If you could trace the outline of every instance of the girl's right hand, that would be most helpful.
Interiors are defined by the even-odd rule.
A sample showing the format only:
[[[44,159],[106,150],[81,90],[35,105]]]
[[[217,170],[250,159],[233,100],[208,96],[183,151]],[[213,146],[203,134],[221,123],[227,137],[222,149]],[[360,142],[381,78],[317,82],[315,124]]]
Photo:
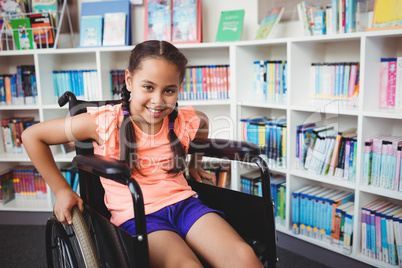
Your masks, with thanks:
[[[54,213],[58,220],[62,223],[66,225],[71,225],[72,223],[71,209],[76,205],[82,213],[84,208],[83,205],[83,200],[70,188],[66,188],[58,191],[56,197],[56,201],[54,207]]]

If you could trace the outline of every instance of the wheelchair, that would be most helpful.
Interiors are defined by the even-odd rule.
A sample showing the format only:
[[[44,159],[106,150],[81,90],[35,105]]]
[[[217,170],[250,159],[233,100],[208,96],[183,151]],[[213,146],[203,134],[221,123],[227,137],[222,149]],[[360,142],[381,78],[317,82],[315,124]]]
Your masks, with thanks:
[[[143,199],[140,186],[131,175],[130,169],[122,162],[114,159],[94,154],[91,140],[76,142],[76,155],[71,163],[78,169],[79,179],[80,195],[84,202],[85,212],[81,213],[76,206],[72,212],[73,224],[69,226],[62,225],[53,215],[48,220],[46,226],[46,251],[48,267],[149,267],[149,259],[147,235]],[[261,173],[263,197],[255,196],[203,183],[187,178],[189,184],[203,202],[210,207],[224,212],[226,220],[243,238],[246,242],[250,244],[265,267],[275,267],[277,261],[276,248],[276,236],[274,216],[274,204],[271,200],[270,183],[270,172],[267,164],[260,156],[260,148],[252,143],[219,139],[196,139],[191,142],[188,153],[229,160],[253,163],[258,167]],[[110,214],[104,203],[104,191],[99,179],[99,176],[127,185],[132,195],[137,235],[132,235],[109,222]],[[58,102],[61,107],[68,103],[71,116],[86,112],[86,108],[90,106],[94,107],[109,104],[113,105],[121,102],[116,100],[106,101],[86,101],[78,100],[72,92],[66,92],[59,98]]]

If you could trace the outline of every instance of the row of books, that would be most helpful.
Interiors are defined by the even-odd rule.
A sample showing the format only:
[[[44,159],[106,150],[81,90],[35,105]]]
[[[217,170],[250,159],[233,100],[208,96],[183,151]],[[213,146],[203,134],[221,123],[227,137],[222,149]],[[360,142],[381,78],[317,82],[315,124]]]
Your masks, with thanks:
[[[103,15],[81,16],[80,25],[80,47],[110,46],[125,45],[126,43],[126,22],[127,16],[126,12],[108,12]]]
[[[23,131],[30,126],[38,122],[32,117],[15,117],[1,120],[1,125],[3,144],[5,153],[21,154],[26,153],[22,142],[21,136]]]
[[[331,0],[332,3],[324,5],[320,3],[303,1],[297,5],[297,8],[299,19],[302,23],[305,35],[307,36],[316,35],[325,35],[349,33],[355,32],[366,31],[368,27],[368,17],[367,0]]]
[[[356,129],[352,129],[343,132],[339,132],[333,129],[333,126],[329,126],[317,127],[314,122],[310,124],[298,125],[296,128],[296,163],[297,168],[308,171],[314,174],[333,176],[354,182],[356,179],[356,172],[357,162],[356,158],[357,154],[357,138]]]
[[[362,254],[369,257],[394,265],[402,266],[402,207],[387,201],[375,200],[361,208],[361,232]]]
[[[353,220],[354,214],[354,194],[339,190],[317,186],[305,186],[292,192],[292,232],[295,234],[300,234],[329,243],[334,247],[342,250],[346,253],[350,254],[352,250]]]
[[[242,139],[255,144],[262,148],[262,154],[266,156],[269,165],[271,166],[275,165],[279,168],[285,167],[287,154],[286,153],[286,143],[287,145],[286,130],[287,128],[286,119],[269,119],[266,117],[253,117],[251,118],[245,118],[240,120],[242,125]]]
[[[38,96],[35,69],[34,65],[18,65],[17,68],[17,73],[13,74],[6,74],[0,75],[0,105],[11,105],[36,104]]]
[[[397,191],[402,191],[402,185],[401,181],[402,173],[401,165],[402,147],[402,137],[400,136],[378,135],[365,139],[363,161],[363,185],[369,185]]]
[[[179,100],[199,100],[214,99],[212,100],[221,99],[228,99],[230,86],[229,80],[230,74],[230,65],[208,65],[206,66],[188,66],[186,69],[186,73],[183,81],[183,85],[179,93]]]
[[[79,99],[88,100],[94,100],[99,99],[98,90],[99,90],[98,83],[97,70],[67,70],[57,71],[53,71],[53,75],[54,93],[57,98],[61,96],[64,92],[69,91],[73,92]]]
[[[121,99],[121,95],[123,86],[125,82],[125,70],[111,70],[110,73],[111,91],[111,95],[113,99],[117,100]]]
[[[253,65],[254,89],[254,95],[257,100],[265,100],[271,102],[282,102],[286,100],[287,90],[287,61],[254,61]]]
[[[286,180],[284,175],[270,173],[271,200],[273,200],[275,207],[275,215],[276,223],[285,226],[286,206]],[[240,175],[240,191],[249,194],[260,196],[262,196],[262,192],[261,175],[259,170],[253,170]]]
[[[380,92],[379,97],[379,108],[389,108],[402,109],[402,57],[393,57],[391,58],[381,58],[380,69],[380,81],[379,88]]]
[[[18,166],[11,169],[4,170],[0,175],[1,179],[1,195],[0,199],[5,204],[14,199],[18,201],[21,200],[41,200],[46,199],[47,195],[47,189],[46,184],[44,180],[37,170],[32,166]]]
[[[341,62],[339,63],[312,63],[310,75],[311,75],[312,96],[313,100],[338,100],[342,106],[357,106],[359,93],[359,62]]]

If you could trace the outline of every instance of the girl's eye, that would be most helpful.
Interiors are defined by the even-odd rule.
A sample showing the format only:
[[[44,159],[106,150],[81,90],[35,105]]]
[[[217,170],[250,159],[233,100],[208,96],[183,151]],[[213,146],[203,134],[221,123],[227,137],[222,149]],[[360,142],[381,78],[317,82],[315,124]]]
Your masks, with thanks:
[[[152,90],[153,88],[153,87],[149,85],[145,85],[144,88],[147,90]]]
[[[173,89],[166,89],[165,92],[169,94],[172,94],[176,91]]]

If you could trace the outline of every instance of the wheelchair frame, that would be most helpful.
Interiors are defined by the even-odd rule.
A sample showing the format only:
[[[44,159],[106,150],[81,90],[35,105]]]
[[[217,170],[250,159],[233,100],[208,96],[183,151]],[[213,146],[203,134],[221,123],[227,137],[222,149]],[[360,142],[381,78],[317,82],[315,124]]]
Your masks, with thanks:
[[[93,154],[92,141],[88,140],[81,142],[76,142],[76,155],[71,163],[79,170],[80,193],[85,205],[84,217],[95,245],[100,261],[116,267],[149,267],[149,258],[147,234],[145,221],[144,204],[141,189],[135,179],[131,177],[131,171],[123,162],[107,157]],[[199,198],[209,207],[223,211],[229,224],[251,245],[264,264],[271,268],[275,266],[277,261],[276,248],[276,238],[274,208],[270,190],[270,172],[267,164],[260,156],[260,147],[247,142],[217,139],[196,139],[190,142],[189,154],[194,154],[216,158],[253,163],[257,165],[261,173],[263,197],[259,197],[235,191],[188,180],[189,185],[199,194]],[[104,191],[100,183],[99,176],[110,179],[128,186],[132,195],[137,235],[133,236],[109,222],[110,214],[103,202]],[[53,252],[61,249],[53,245],[55,240],[59,241],[57,235],[60,235],[65,244],[71,242],[77,246],[74,236],[75,229],[71,231],[71,226],[64,226],[57,221],[54,216],[48,220],[46,236],[48,266],[53,268],[54,256]],[[86,112],[87,106],[97,106],[121,103],[117,101],[79,101],[72,92],[66,92],[58,99],[61,107],[68,103],[71,116]],[[95,234],[101,233],[102,237]],[[66,234],[65,228],[70,234]],[[73,246],[67,245],[67,249]]]

